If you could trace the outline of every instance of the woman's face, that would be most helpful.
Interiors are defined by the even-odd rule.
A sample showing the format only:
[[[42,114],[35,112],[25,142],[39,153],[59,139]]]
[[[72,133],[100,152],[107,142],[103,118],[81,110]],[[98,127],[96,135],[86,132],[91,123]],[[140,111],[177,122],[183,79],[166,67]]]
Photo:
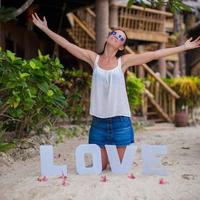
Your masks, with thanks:
[[[124,32],[120,30],[116,30],[112,31],[109,35],[107,39],[107,43],[109,44],[115,48],[121,50],[123,50],[125,41],[126,41],[126,36]]]

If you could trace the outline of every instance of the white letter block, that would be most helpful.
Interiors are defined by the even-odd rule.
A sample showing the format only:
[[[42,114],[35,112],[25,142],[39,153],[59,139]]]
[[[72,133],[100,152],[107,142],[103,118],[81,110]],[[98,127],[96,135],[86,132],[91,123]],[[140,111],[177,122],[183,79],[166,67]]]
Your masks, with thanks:
[[[142,152],[143,168],[143,172],[144,174],[153,175],[153,174],[158,175],[165,176],[168,174],[166,170],[162,168],[162,167],[159,156],[167,154],[166,146],[162,145],[142,145]]]
[[[105,145],[108,156],[108,157],[110,164],[112,172],[116,173],[117,174],[123,174],[128,173],[131,168],[133,162],[135,158],[135,155],[137,147],[133,144],[129,144],[131,145],[127,145],[126,148],[123,158],[122,162],[121,163],[119,157],[118,152],[116,146],[117,145]]]
[[[53,146],[51,145],[41,145],[40,148],[40,158],[41,172],[41,176],[61,176],[62,174],[66,176],[67,176],[67,166],[65,165],[59,165],[61,166],[55,165],[53,163],[53,158],[54,160],[53,153]]]
[[[76,159],[76,167],[77,173],[82,175],[85,174],[99,174],[103,171],[102,170],[101,153],[100,148],[98,145],[94,144],[81,144],[83,145],[79,145],[76,149],[75,155]],[[85,166],[85,162],[84,155],[87,153],[92,155],[93,162],[93,166],[91,167],[87,167]]]

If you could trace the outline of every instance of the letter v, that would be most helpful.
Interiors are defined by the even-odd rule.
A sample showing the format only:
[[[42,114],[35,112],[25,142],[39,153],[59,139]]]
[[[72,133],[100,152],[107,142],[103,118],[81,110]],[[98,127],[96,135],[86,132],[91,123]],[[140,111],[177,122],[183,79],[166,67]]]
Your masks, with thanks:
[[[137,147],[133,144],[129,145],[127,145],[126,148],[123,158],[122,162],[121,163],[119,157],[118,152],[116,146],[117,145],[105,145],[108,156],[109,161],[110,163],[111,169],[113,173],[122,174],[128,173],[131,168],[133,162],[135,158],[135,155]]]

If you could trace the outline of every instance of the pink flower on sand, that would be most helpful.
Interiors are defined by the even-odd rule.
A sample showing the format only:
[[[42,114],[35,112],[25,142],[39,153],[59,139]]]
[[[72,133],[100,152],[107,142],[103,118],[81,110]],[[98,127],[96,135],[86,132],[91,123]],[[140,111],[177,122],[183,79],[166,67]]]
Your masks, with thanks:
[[[102,175],[100,181],[102,182],[106,182],[107,180],[107,178],[105,174],[103,177]]]
[[[131,174],[127,176],[129,177],[127,178],[133,179],[137,178],[132,174]]]
[[[37,181],[41,182],[42,181],[42,177],[38,177],[37,180]]]
[[[67,179],[67,175],[66,177],[62,171],[62,176],[61,176],[57,178],[63,179]]]
[[[163,185],[167,183],[167,181],[166,181],[162,178],[159,180],[159,184]]]
[[[58,177],[58,178],[62,179],[62,185],[65,186],[67,185],[67,175],[66,177],[62,171],[62,176]]]
[[[43,181],[45,182],[49,180],[48,179],[45,175],[42,180]]]
[[[62,185],[65,186],[67,186],[67,183],[65,177],[62,181]]]

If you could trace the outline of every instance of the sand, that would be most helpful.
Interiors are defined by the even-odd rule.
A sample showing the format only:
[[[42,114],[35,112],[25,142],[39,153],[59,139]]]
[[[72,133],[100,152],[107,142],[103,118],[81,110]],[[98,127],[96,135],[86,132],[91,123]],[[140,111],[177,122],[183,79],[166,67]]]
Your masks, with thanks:
[[[75,168],[75,159],[74,155],[75,149],[79,144],[87,143],[87,136],[83,136],[71,139],[66,139],[65,142],[54,147],[55,155],[61,154],[60,158],[55,159],[55,164],[67,164],[68,168],[67,186],[62,186],[62,179],[55,177],[48,177],[48,181],[44,182],[36,181],[40,174],[40,164],[39,155],[25,161],[19,161],[15,162],[9,166],[0,165],[0,199],[5,200],[16,200],[20,199],[29,200],[59,200],[63,199],[68,200],[200,200],[200,127],[175,128],[174,126],[166,124],[159,124],[155,126],[147,128],[135,134],[135,141],[138,147],[135,161],[130,173],[134,173],[135,179],[128,178],[127,175],[117,175],[113,173],[108,169],[100,175],[77,175]],[[169,175],[164,177],[156,175],[146,175],[142,174],[141,144],[161,144],[166,145],[168,151],[167,155],[163,157],[162,162],[163,166],[168,170]],[[106,175],[108,180],[104,182],[99,181],[102,175]],[[165,184],[159,184],[160,178],[164,178]]]

